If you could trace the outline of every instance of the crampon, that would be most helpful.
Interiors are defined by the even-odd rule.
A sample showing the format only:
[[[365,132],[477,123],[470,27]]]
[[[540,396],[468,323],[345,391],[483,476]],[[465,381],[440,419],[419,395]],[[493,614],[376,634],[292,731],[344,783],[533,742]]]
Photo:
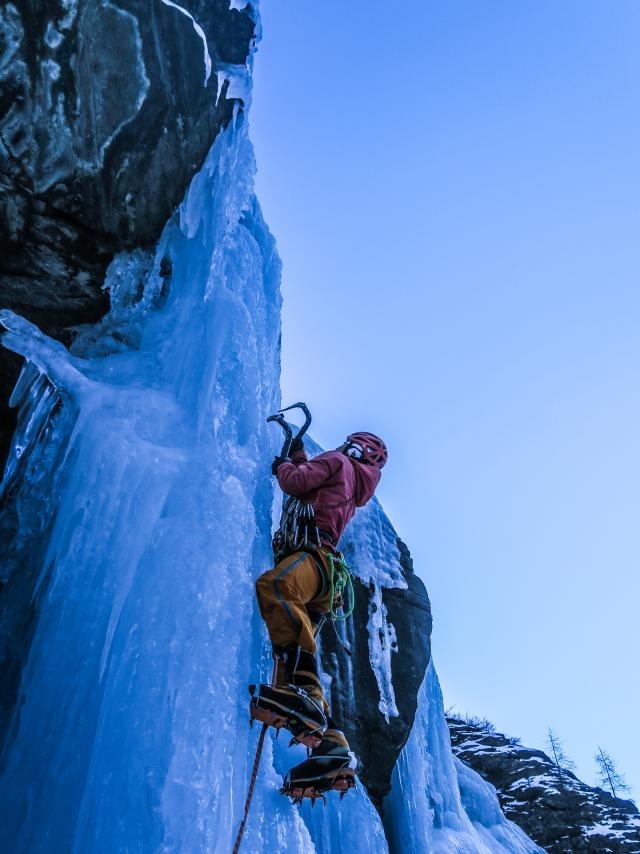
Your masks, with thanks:
[[[305,798],[311,800],[311,807],[315,806],[316,800],[322,800],[326,806],[325,794],[329,791],[339,791],[341,801],[349,790],[355,787],[355,772],[351,769],[347,769],[332,779],[326,778],[317,780],[313,784],[303,785],[285,781],[285,785],[280,789],[280,793],[290,797],[294,804],[302,804]]]

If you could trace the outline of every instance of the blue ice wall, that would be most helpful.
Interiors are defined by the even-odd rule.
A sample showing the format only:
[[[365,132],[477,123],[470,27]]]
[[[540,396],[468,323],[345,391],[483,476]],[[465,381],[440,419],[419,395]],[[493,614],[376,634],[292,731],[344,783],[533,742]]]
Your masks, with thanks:
[[[269,673],[268,647],[254,605],[253,581],[270,563],[272,484],[269,465],[274,451],[265,419],[279,404],[280,262],[253,195],[254,160],[242,118],[219,138],[151,257],[138,252],[116,258],[107,275],[113,309],[99,327],[81,331],[71,354],[10,311],[2,313],[5,345],[24,355],[28,363],[14,402],[23,404],[9,472],[26,453],[42,464],[26,467],[22,489],[28,493],[36,471],[41,481],[48,461],[41,427],[49,425],[49,440],[65,447],[62,462],[49,472],[51,489],[40,511],[55,517],[41,571],[39,617],[0,780],[0,849],[36,852],[229,851],[240,819],[257,736],[248,726],[246,684]],[[357,839],[370,850],[385,849],[382,827],[361,786],[350,802],[348,828],[339,834],[343,812],[332,803],[321,822],[307,820],[281,795],[268,740],[244,845],[247,851],[352,851]],[[279,766],[298,759],[278,743]],[[72,417],[53,417],[54,402],[61,400]],[[32,518],[26,513],[20,536],[27,539]]]

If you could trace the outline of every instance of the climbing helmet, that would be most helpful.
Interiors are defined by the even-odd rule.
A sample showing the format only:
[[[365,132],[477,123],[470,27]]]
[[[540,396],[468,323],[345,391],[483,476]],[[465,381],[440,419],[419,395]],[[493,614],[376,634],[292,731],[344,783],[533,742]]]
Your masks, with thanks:
[[[373,465],[381,470],[386,463],[388,458],[388,454],[386,446],[382,439],[374,434],[367,432],[356,432],[349,435],[346,440],[346,445],[344,452],[347,456],[366,464]]]

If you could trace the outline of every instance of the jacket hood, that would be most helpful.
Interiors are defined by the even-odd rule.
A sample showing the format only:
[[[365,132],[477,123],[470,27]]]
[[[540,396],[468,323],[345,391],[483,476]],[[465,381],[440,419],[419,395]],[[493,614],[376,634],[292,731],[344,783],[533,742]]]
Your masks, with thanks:
[[[347,458],[352,465],[356,476],[356,483],[355,500],[358,507],[364,506],[372,497],[381,478],[381,473],[379,469],[372,465],[365,464],[348,457]]]

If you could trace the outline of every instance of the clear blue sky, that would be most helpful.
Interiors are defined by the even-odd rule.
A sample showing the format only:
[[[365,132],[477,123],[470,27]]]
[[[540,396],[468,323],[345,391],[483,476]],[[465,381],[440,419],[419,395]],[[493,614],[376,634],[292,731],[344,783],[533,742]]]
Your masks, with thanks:
[[[258,159],[258,193],[284,263],[283,392],[286,402],[305,398],[314,411],[316,439],[331,448],[353,429],[372,429],[387,439],[391,455],[379,494],[429,589],[435,618],[433,649],[448,706],[492,719],[498,728],[542,748],[548,725],[557,730],[586,782],[596,782],[592,755],[599,744],[613,755],[640,799],[639,717],[640,529],[640,5],[634,0],[409,0],[346,3],[335,0],[262,0],[263,38],[256,60],[251,126]]]

